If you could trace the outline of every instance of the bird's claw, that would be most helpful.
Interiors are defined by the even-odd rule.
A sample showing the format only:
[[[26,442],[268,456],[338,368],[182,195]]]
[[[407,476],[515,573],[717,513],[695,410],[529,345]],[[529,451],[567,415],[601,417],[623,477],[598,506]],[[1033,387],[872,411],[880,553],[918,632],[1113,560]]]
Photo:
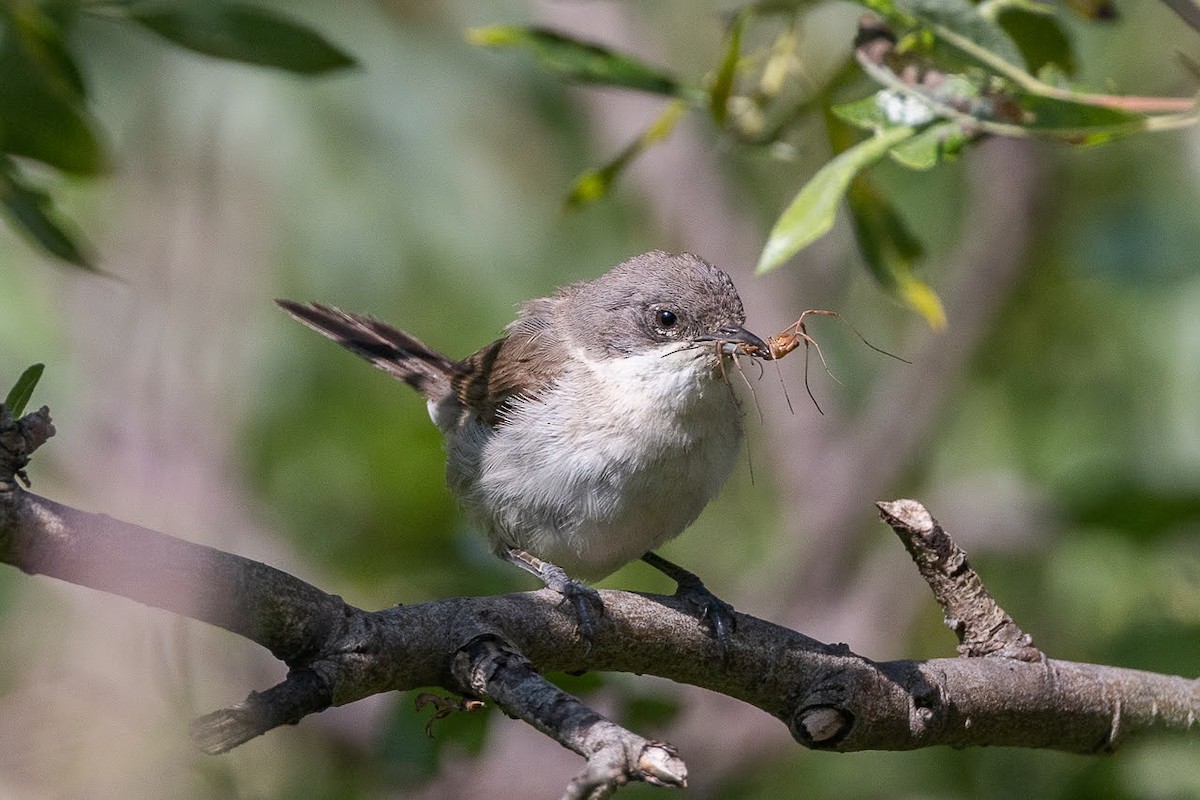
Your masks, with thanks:
[[[536,557],[523,550],[516,548],[509,548],[501,554],[516,565],[538,576],[548,588],[562,596],[564,603],[570,603],[574,608],[579,632],[587,652],[591,652],[599,619],[604,615],[604,604],[598,592],[593,588],[568,576],[560,567]]]
[[[703,583],[697,580],[680,582],[675,595],[696,610],[697,616],[708,625],[721,653],[722,661],[727,661],[730,653],[731,638],[736,630],[736,615],[733,607],[713,594]]]
[[[564,602],[568,602],[573,606],[576,616],[579,633],[587,651],[592,649],[598,623],[604,614],[604,603],[597,590],[579,581],[569,579],[558,589],[563,596]]]

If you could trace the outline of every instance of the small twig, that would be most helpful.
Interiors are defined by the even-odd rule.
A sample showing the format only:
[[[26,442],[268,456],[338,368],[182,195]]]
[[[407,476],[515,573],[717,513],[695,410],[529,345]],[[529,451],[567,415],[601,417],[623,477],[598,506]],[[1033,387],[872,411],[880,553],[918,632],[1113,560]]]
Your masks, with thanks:
[[[306,715],[325,710],[333,703],[329,685],[318,672],[307,668],[292,671],[283,682],[262,693],[252,692],[246,700],[234,706],[210,713],[196,719],[189,725],[189,736],[198,749],[209,755],[223,754],[252,739],[282,725],[295,725]]]
[[[14,419],[6,406],[0,403],[0,492],[12,492],[16,487],[14,479],[20,480],[28,489],[30,482],[23,468],[28,465],[31,454],[55,434],[48,407],[44,406],[37,410],[18,419]]]
[[[969,562],[966,555],[922,505],[913,499],[876,503],[883,519],[901,539],[945,614],[945,622],[959,638],[958,653],[965,657],[997,656],[1031,662],[1043,661],[1045,657],[1031,639],[994,600]]]
[[[451,673],[464,692],[491,699],[506,713],[528,723],[586,759],[585,769],[567,787],[563,800],[606,797],[630,780],[641,780],[656,786],[681,787],[686,785],[687,767],[670,744],[646,739],[613,723],[549,681],[510,643],[495,635],[482,633],[460,648],[452,660]]]

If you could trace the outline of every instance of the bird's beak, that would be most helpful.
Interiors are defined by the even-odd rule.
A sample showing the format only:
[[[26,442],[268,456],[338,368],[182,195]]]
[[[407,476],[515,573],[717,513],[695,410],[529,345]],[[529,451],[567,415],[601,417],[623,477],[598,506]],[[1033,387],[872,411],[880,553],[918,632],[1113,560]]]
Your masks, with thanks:
[[[724,354],[732,354],[736,352],[740,344],[745,344],[753,352],[749,354],[763,356],[769,354],[769,346],[757,336],[740,326],[727,326],[715,331],[711,336],[703,337],[707,340],[721,342],[721,349]]]

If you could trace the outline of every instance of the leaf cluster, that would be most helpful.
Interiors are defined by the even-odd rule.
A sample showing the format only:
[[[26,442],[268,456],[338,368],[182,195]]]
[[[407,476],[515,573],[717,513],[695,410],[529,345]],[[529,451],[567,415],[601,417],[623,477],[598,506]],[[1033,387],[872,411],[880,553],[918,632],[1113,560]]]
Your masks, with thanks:
[[[0,208],[10,224],[44,251],[68,263],[94,269],[94,256],[69,221],[65,219],[34,176],[47,170],[68,176],[95,177],[108,172],[112,160],[106,138],[89,107],[90,99],[86,77],[74,53],[70,36],[81,17],[101,18],[110,24],[134,27],[173,45],[213,58],[275,68],[299,75],[319,75],[352,66],[355,62],[349,55],[303,24],[265,9],[227,0],[164,0],[160,2],[60,0],[0,0]]]
[[[1098,21],[1114,16],[1107,3],[1061,6],[1026,0],[856,0],[866,10],[843,67],[829,86],[803,91],[797,30],[815,3],[798,0],[761,0],[744,5],[729,16],[724,46],[707,74],[694,83],[614,49],[538,27],[496,26],[471,30],[467,38],[480,46],[525,50],[543,68],[564,81],[612,86],[664,96],[668,100],[657,120],[605,164],[581,172],[567,195],[571,208],[606,196],[621,173],[646,149],[666,138],[688,109],[707,116],[721,135],[746,148],[782,149],[808,111],[824,114],[832,158],[803,184],[779,214],[761,251],[758,272],[774,270],[831,229],[844,199],[863,260],[880,287],[940,329],[946,322],[939,297],[915,272],[924,248],[891,201],[870,179],[869,170],[885,158],[918,173],[933,168],[989,136],[1036,137],[1074,146],[1094,145],[1132,134],[1194,125],[1198,118],[1194,98],[1153,98],[1088,93],[1070,82],[1079,62],[1062,23],[1064,13]]]

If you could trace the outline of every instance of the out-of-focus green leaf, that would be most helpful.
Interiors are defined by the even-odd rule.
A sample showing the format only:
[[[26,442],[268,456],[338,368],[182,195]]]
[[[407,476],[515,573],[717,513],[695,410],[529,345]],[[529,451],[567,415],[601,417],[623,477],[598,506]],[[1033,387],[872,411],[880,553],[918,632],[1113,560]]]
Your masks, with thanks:
[[[1002,27],[979,12],[978,8],[965,0],[904,0],[896,4],[898,9],[933,27],[936,36],[938,26],[964,37],[1013,65],[1020,65],[1024,63],[1019,49]]]
[[[889,154],[892,159],[904,167],[914,170],[929,170],[945,159],[957,155],[972,137],[967,134],[962,123],[955,121],[945,121],[930,126],[890,150]]]
[[[302,75],[315,75],[354,66],[356,62],[353,58],[308,27],[270,11],[246,5],[208,0],[184,0],[176,3],[136,5],[127,11],[130,18],[156,34],[180,46],[212,57],[277,68]]]
[[[873,276],[887,292],[923,316],[931,328],[942,331],[946,326],[946,316],[939,298],[931,288],[916,277],[913,271],[914,264],[923,254],[923,246],[911,233],[891,203],[861,174],[850,183],[846,195],[856,237],[861,251]]]
[[[608,193],[615,180],[634,159],[650,146],[666,138],[672,131],[687,108],[686,102],[676,100],[668,105],[654,122],[638,137],[609,162],[601,167],[584,172],[573,183],[566,201],[568,208],[575,208],[603,197]]]
[[[16,419],[21,417],[44,371],[44,364],[38,363],[27,368],[22,374],[7,395],[4,404],[13,418]]]
[[[18,6],[18,10],[8,18],[21,38],[29,56],[43,68],[48,76],[75,101],[86,101],[86,87],[81,72],[67,48],[63,38],[71,19],[71,11],[65,3],[37,5],[29,3]]]
[[[32,158],[69,173],[91,175],[105,171],[108,160],[96,126],[83,106],[83,84],[78,71],[62,43],[59,32],[49,18],[31,13],[9,18],[0,40],[0,152]]]
[[[496,48],[519,48],[530,52],[540,66],[555,76],[569,81],[617,86],[677,97],[682,91],[680,84],[669,75],[632,57],[593,43],[584,42],[548,29],[498,25],[468,30],[467,39],[475,45]]]
[[[876,93],[859,100],[833,106],[830,110],[837,118],[856,128],[869,131],[873,131],[887,125],[887,121],[877,101]]]
[[[892,148],[889,153],[896,162],[907,168],[917,170],[927,170],[939,163],[943,158],[956,155],[971,138],[965,131],[962,122],[948,120],[929,125],[913,136]],[[832,107],[830,111],[838,119],[847,124],[860,129],[873,130],[896,125],[882,109],[880,98],[890,90],[883,90],[863,99]]]
[[[874,136],[842,152],[822,167],[800,191],[778,219],[772,229],[760,257],[756,270],[760,275],[779,266],[800,250],[827,232],[833,225],[839,204],[853,178],[863,169],[878,160],[893,147],[916,134],[914,128],[900,126],[881,130]]]
[[[1017,10],[1007,10],[998,17],[997,22],[1017,45],[1030,72],[1039,73],[1048,65],[1054,65],[1066,75],[1076,74],[1078,63],[1074,51],[1058,19],[1052,16]]]
[[[1144,129],[1150,118],[1145,115],[1120,109],[1061,99],[1023,92],[1014,92],[1007,95],[1020,109],[1024,117],[1019,123],[1032,132],[1052,136],[1077,144],[1095,144]]]
[[[0,206],[16,229],[51,254],[74,265],[87,269],[94,269],[92,258],[58,219],[49,196],[43,192],[25,184],[12,161],[6,158],[0,158]]]
[[[747,8],[743,8],[734,16],[723,57],[709,92],[710,112],[718,127],[724,127],[728,116],[728,102],[731,94],[741,52],[742,35],[752,12]]]

